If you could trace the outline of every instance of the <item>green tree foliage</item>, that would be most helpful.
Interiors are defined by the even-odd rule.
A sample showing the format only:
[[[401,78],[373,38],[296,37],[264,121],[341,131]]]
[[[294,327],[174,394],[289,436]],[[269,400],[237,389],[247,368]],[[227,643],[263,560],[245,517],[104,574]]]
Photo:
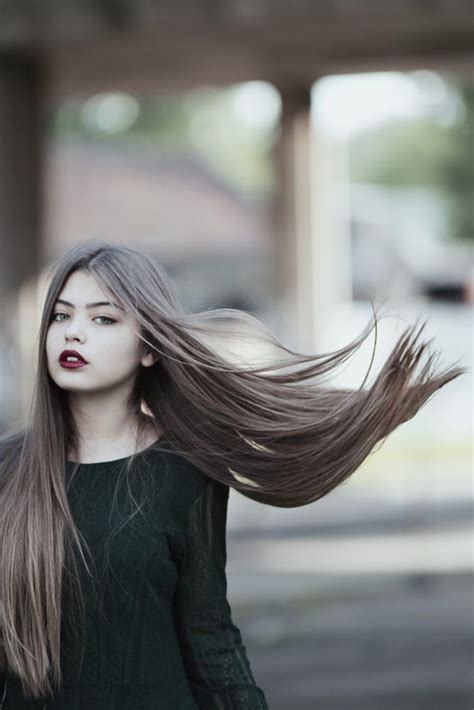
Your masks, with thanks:
[[[452,140],[450,153],[440,167],[441,182],[449,198],[452,229],[452,236],[459,239],[474,241],[474,144],[473,139],[474,117],[474,85],[465,85],[460,88],[463,107],[463,116],[451,129]]]
[[[390,121],[375,129],[358,134],[352,141],[349,147],[351,181],[364,182],[390,187],[424,186],[438,190],[446,199],[449,211],[449,220],[451,227],[449,235],[451,239],[474,241],[474,211],[473,206],[474,184],[474,162],[472,134],[474,122],[474,85],[462,84],[453,87],[460,101],[461,109],[455,122],[450,125],[441,124],[435,115],[415,119]]]

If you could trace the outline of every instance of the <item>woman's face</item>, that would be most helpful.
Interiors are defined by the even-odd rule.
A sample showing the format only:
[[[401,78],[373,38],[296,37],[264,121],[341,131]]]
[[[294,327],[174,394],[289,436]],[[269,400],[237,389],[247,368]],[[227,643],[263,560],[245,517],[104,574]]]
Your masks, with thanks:
[[[99,302],[110,302],[110,299],[90,274],[79,270],[72,273],[66,281],[55,305],[46,340],[46,350],[49,375],[60,388],[73,392],[88,393],[109,390],[122,385],[129,380],[133,382],[137,369],[140,365],[151,366],[156,358],[150,353],[143,355],[145,345],[132,330],[131,326],[138,330],[136,323],[130,314],[113,305],[89,305]],[[60,362],[60,355],[65,350],[76,350],[88,363],[75,369],[63,366]],[[70,305],[59,301],[67,301]]]

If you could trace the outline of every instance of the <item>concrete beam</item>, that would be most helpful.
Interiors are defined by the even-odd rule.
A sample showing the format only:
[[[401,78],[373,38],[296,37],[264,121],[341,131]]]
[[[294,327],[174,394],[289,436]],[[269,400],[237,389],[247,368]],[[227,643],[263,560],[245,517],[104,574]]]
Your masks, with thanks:
[[[313,341],[312,257],[311,190],[311,142],[310,117],[311,91],[310,87],[280,88],[282,107],[279,139],[275,147],[275,159],[278,176],[278,188],[275,205],[274,233],[276,242],[274,271],[275,297],[280,321],[278,325],[281,337],[293,347],[300,350],[309,347]]]

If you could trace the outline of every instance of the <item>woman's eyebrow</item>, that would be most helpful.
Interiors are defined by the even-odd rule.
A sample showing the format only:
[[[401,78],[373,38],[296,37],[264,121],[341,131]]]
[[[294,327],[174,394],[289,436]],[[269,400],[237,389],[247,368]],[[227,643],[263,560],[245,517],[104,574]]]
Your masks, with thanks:
[[[100,301],[96,302],[90,303],[85,306],[87,310],[97,307],[102,306],[113,306],[123,311],[126,310],[119,305],[120,304],[113,303],[106,301]],[[55,303],[61,303],[70,307],[75,308],[74,304],[64,299],[58,298]]]

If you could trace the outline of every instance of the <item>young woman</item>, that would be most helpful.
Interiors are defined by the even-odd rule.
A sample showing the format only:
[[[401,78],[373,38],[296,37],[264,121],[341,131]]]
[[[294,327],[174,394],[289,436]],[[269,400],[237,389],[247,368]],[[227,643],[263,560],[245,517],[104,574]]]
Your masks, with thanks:
[[[435,391],[467,370],[455,367],[435,376],[430,371],[432,355],[416,378],[414,372],[426,348],[411,328],[402,335],[373,384],[366,389],[341,389],[326,387],[322,377],[354,353],[370,330],[349,346],[324,356],[295,354],[270,336],[257,318],[230,308],[190,314],[183,308],[167,275],[157,262],[140,252],[94,239],[73,247],[52,266],[42,315],[34,396],[27,424],[1,437],[0,452],[0,705],[3,709],[124,710],[266,710],[265,692],[255,683],[239,629],[234,625],[226,595],[226,521],[229,486],[254,500],[274,506],[295,507],[317,501],[349,477],[383,438],[412,417]],[[243,338],[257,325],[261,339],[287,354],[269,366],[234,365],[212,346],[212,336],[235,335],[237,325]]]

